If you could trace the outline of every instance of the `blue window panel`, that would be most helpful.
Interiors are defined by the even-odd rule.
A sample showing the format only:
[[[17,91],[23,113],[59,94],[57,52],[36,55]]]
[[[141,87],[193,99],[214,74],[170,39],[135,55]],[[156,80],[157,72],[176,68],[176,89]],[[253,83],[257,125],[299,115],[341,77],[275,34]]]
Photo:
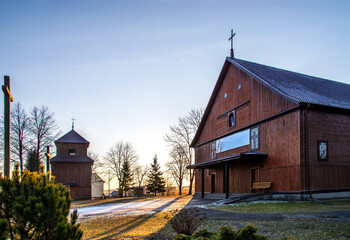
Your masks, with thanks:
[[[248,130],[242,131],[223,138],[216,141],[216,153],[218,153],[226,151],[243,146],[248,145],[249,145],[249,128]]]

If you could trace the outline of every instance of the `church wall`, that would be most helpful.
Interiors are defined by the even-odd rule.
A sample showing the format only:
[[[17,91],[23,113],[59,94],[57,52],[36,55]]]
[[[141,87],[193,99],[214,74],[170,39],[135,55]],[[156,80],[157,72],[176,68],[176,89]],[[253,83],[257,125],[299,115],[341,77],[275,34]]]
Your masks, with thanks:
[[[57,156],[68,156],[68,150],[71,149],[75,149],[76,151],[76,156],[87,156],[87,152],[88,144],[80,143],[57,143],[56,147],[57,151]]]
[[[71,195],[72,198],[77,199],[91,198],[91,178],[92,172],[91,167],[91,163],[52,163],[52,175],[55,176],[55,183],[61,183],[64,185],[72,184],[76,184],[76,186],[72,186],[72,192],[74,196]]]
[[[310,185],[311,189],[316,191],[320,190],[335,189],[350,189],[350,115],[344,115],[340,114],[314,111],[309,111],[309,117],[308,121],[309,129],[309,147],[310,171]],[[324,141],[328,142],[328,160],[319,160],[318,155],[318,141]]]
[[[250,93],[249,89],[250,85],[250,77],[238,69],[230,66],[228,70],[221,86],[219,90],[204,127],[198,140],[197,143],[198,144],[208,141],[214,138],[234,131],[248,124],[250,120],[249,118],[247,109],[244,111],[240,109],[237,109],[236,117],[237,117],[236,125],[237,126],[227,131],[227,116],[222,114],[244,103],[250,99]],[[245,114],[238,115],[238,110],[240,113],[244,112]],[[241,85],[240,89],[238,89],[239,84]],[[244,106],[245,109],[249,106]],[[225,99],[225,93],[227,94]]]
[[[286,100],[275,93],[239,69],[232,65],[230,65],[218,92],[207,119],[196,144],[199,145],[226,134],[232,133],[245,126],[267,118],[297,106],[297,105]],[[226,113],[232,109],[236,109],[236,122],[235,127],[228,129],[227,126],[227,117]],[[225,93],[227,94],[225,99]]]
[[[296,104],[290,102],[284,99],[236,67],[232,65],[229,68],[217,95],[201,133],[196,144],[195,151],[196,163],[202,162],[210,160],[210,143],[213,139],[230,134],[259,121],[267,119],[275,115],[296,107]],[[258,169],[259,175],[258,181],[267,181],[272,182],[272,188],[270,191],[301,191],[300,172],[300,118],[299,109],[293,112],[262,123],[259,127],[260,135],[260,147],[259,152],[265,152],[269,154],[268,159],[263,162],[233,162],[230,167],[230,192],[250,192],[252,169]],[[217,185],[216,192],[223,193],[224,189],[223,181],[224,177],[223,172],[223,165],[205,171],[205,192],[211,192],[211,185],[212,179],[210,171],[215,172],[216,183]],[[249,145],[219,153],[216,157],[220,158],[238,153],[250,151],[250,146]],[[236,107],[236,123],[235,127],[228,129],[226,112]],[[196,169],[196,192],[201,192],[201,173]],[[227,95],[225,99],[225,92]]]
[[[251,178],[252,170],[257,172],[258,177],[255,180],[255,182],[271,182],[272,184],[270,191],[301,191],[300,170],[300,126],[294,122],[299,122],[299,111],[294,112],[264,123],[259,126],[260,136],[260,148],[259,152],[266,152],[269,156],[265,161],[243,160],[232,160],[230,166],[230,182],[229,191],[239,193],[249,193],[252,182]],[[216,192],[220,193],[224,193],[224,183],[223,165],[217,165],[206,171],[215,174],[217,186]],[[221,153],[217,155],[218,158],[244,152],[250,151],[250,146],[248,145]],[[211,176],[205,173],[205,192],[211,192]],[[196,192],[201,192],[201,174],[196,169]],[[196,159],[199,151],[201,155],[203,153],[200,151],[206,148],[207,144],[199,147],[196,152]],[[209,160],[210,156],[210,150],[205,151],[206,159]]]

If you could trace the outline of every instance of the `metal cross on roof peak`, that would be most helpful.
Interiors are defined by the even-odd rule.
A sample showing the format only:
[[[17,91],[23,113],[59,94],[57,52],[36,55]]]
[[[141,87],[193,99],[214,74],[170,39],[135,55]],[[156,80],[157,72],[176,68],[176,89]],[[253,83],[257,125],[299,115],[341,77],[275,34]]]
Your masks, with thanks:
[[[74,130],[74,122],[76,119],[74,117],[70,120],[72,120],[72,130]]]
[[[232,58],[234,58],[233,43],[233,37],[234,37],[236,33],[233,33],[233,29],[231,29],[231,35],[229,39],[227,40],[231,41],[231,45],[230,56]]]

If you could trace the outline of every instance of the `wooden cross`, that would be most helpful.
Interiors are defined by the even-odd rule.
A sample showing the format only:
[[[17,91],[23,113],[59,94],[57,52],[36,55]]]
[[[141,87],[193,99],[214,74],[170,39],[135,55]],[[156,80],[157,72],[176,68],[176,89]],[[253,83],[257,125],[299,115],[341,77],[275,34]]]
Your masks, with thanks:
[[[47,152],[45,153],[47,162],[46,163],[46,171],[49,172],[50,172],[50,159],[52,156],[50,153],[50,146],[47,146]]]
[[[234,57],[233,44],[233,37],[234,37],[236,33],[233,33],[233,29],[231,29],[231,35],[229,39],[227,40],[231,41],[231,45],[230,56],[233,60]]]
[[[8,76],[4,76],[4,84],[2,87],[2,89],[4,93],[4,141],[4,176],[10,177],[10,103],[13,102],[13,98],[10,91],[10,77]]]
[[[76,119],[74,117],[70,120],[72,120],[72,130],[74,130],[74,122]]]

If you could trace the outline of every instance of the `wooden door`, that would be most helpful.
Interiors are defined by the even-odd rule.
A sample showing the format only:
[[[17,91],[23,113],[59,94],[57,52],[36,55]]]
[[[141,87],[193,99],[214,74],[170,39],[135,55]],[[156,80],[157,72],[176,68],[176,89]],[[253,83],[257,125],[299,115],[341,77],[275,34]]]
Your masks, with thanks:
[[[215,182],[216,178],[216,174],[211,174],[211,193],[215,193],[215,192],[216,180]]]
[[[73,185],[74,186],[70,186],[70,196],[72,200],[77,199],[77,187]]]
[[[251,176],[250,187],[252,187],[253,183],[258,182],[259,182],[259,168],[252,168],[250,169],[251,171]]]

